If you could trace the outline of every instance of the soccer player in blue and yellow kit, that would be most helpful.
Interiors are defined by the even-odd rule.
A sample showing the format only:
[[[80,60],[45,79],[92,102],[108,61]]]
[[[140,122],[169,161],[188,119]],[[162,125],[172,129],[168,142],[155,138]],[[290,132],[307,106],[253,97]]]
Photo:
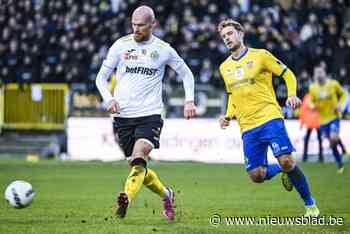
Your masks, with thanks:
[[[260,183],[270,179],[282,171],[282,183],[289,192],[294,186],[304,202],[306,210],[305,216],[319,216],[319,211],[311,194],[306,177],[296,163],[291,154],[294,150],[285,127],[280,107],[277,102],[272,83],[272,74],[280,77],[284,79],[286,83],[288,91],[288,98],[285,104],[294,109],[300,105],[300,100],[296,95],[296,79],[293,73],[282,63],[266,50],[260,49],[249,48],[245,46],[243,41],[244,35],[244,30],[240,23],[231,19],[227,19],[218,24],[218,31],[228,49],[230,50],[231,54],[220,66],[220,73],[224,81],[228,95],[228,106],[226,115],[220,118],[220,127],[225,128],[230,124],[230,120],[235,116],[241,129],[242,135],[246,169],[250,176],[253,182]],[[267,151],[270,146],[274,155],[280,164],[268,164],[267,159]]]
[[[320,115],[320,125],[321,134],[329,139],[331,149],[337,163],[338,167],[338,173],[342,173],[344,169],[342,158],[337,148],[339,141],[339,132],[341,112],[341,105],[345,102],[347,95],[345,91],[336,80],[328,79],[326,72],[324,67],[320,66],[314,69],[314,74],[315,82],[309,87],[309,91],[311,98],[311,100]]]

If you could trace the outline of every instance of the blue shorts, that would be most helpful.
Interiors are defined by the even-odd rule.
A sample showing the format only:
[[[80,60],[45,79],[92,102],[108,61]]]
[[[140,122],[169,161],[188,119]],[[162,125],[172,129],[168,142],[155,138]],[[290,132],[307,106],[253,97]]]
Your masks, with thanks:
[[[290,140],[285,127],[283,119],[274,119],[257,127],[247,131],[243,133],[242,137],[243,141],[244,154],[245,158],[246,170],[249,171],[257,167],[262,166],[267,166],[267,156],[268,146],[270,146],[272,150],[273,154],[276,158],[282,155],[289,154],[295,150]]]
[[[339,134],[340,126],[340,119],[335,119],[326,124],[321,125],[320,128],[321,134],[329,138],[331,133]]]

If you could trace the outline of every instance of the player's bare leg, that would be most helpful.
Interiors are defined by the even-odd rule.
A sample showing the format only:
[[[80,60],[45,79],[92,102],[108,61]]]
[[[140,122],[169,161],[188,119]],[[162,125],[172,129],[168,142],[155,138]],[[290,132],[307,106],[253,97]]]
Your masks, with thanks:
[[[260,166],[259,167],[252,169],[254,170],[249,171],[249,175],[251,180],[255,183],[263,183],[265,181],[266,173],[266,167]]]
[[[272,178],[277,174],[281,172],[281,177],[282,183],[284,187],[287,191],[291,191],[293,189],[293,185],[285,172],[283,172],[278,164],[271,164],[266,167],[264,166],[260,166],[248,172],[251,180],[256,183],[262,183],[266,180],[270,180]]]

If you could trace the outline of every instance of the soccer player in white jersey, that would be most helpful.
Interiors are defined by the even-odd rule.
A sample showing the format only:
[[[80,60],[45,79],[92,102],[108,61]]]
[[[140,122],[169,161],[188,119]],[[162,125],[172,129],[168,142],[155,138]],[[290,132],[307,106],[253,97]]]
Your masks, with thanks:
[[[161,116],[162,106],[162,80],[164,76],[165,66],[169,65],[183,80],[185,92],[184,116],[187,120],[195,116],[196,108],[194,102],[194,81],[193,74],[184,61],[170,45],[152,34],[155,23],[154,11],[148,6],[140,6],[132,14],[132,25],[133,33],[119,39],[111,46],[96,78],[97,87],[107,105],[107,110],[114,115],[115,121],[119,138],[119,143],[131,167],[131,171],[126,181],[124,190],[118,194],[116,215],[122,218],[125,217],[128,206],[135,197],[143,184],[162,198],[164,209],[163,214],[166,220],[174,220],[175,212],[173,208],[174,193],[170,188],[163,185],[154,171],[147,167],[148,156],[153,148],[159,148],[159,139],[163,123]],[[114,91],[114,96],[109,92],[107,80],[116,68],[117,85]]]

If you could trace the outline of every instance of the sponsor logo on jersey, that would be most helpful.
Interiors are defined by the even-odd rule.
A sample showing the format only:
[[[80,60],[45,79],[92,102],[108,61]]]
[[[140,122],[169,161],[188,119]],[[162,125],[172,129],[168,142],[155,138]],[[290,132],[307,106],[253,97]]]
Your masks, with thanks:
[[[230,68],[226,68],[225,72],[227,76],[230,76],[234,75],[234,70]]]
[[[272,146],[273,151],[277,152],[280,151],[280,147],[278,143],[273,142],[271,146]]]
[[[145,49],[141,49],[141,50],[138,55],[138,59],[143,60],[150,60],[150,56],[149,51],[148,51]]]
[[[331,98],[330,97],[329,93],[325,90],[322,90],[320,91],[318,97],[319,95],[319,99],[324,100],[329,99],[327,98]]]
[[[281,147],[281,150],[287,150],[288,148],[288,146],[285,146]]]
[[[159,58],[159,53],[156,51],[152,51],[150,55],[151,59],[156,60],[160,59]]]
[[[127,50],[124,54],[124,59],[127,60],[131,59],[132,60],[137,60],[138,58],[138,56],[135,49],[129,49],[131,50]]]
[[[244,69],[241,67],[236,67],[235,73],[235,77],[238,79],[242,79],[244,76]]]
[[[158,71],[158,69],[153,68],[149,68],[140,66],[132,67],[126,66],[126,70],[125,71],[126,73],[139,74],[143,75],[154,76]]]
[[[248,69],[252,69],[253,67],[253,61],[248,61],[247,63],[247,67]]]
[[[160,56],[158,51],[153,51],[150,53],[145,49],[141,49],[143,50],[138,51],[134,49],[130,49],[125,52],[123,56],[125,60],[150,60],[148,59],[154,60],[158,60]]]
[[[237,88],[248,85],[252,85],[256,83],[254,78],[248,78],[246,79],[238,80],[237,82],[233,82],[231,86],[234,88]]]

